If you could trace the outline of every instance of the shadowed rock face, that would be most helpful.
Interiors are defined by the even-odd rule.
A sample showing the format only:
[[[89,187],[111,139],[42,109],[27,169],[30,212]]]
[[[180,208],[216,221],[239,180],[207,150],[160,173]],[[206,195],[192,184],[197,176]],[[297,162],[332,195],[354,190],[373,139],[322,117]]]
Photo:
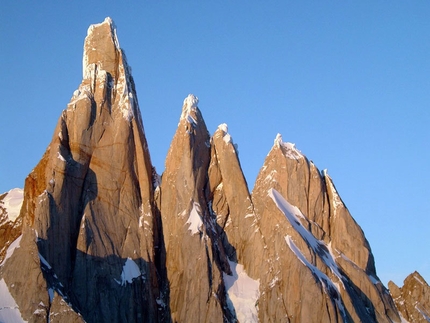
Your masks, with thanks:
[[[404,319],[409,322],[430,322],[430,288],[428,284],[420,274],[416,271],[405,278],[403,287],[398,287],[394,282],[390,281],[388,284],[389,289],[397,308]]]
[[[321,172],[293,144],[284,142],[279,134],[261,169],[251,195],[242,171],[236,148],[225,124],[220,125],[211,138],[208,132],[195,96],[191,94],[184,100],[179,122],[166,159],[165,170],[160,181],[151,163],[133,79],[124,53],[119,46],[114,23],[107,17],[104,22],[90,27],[84,44],[83,80],[59,119],[51,142],[41,160],[26,179],[21,212],[11,217],[5,203],[12,195],[0,195],[0,259],[5,259],[0,268],[0,320],[39,322],[346,322],[400,322],[401,318],[390,294],[377,277],[373,256],[368,241],[344,204],[327,172]],[[428,299],[423,288],[418,312],[428,313]],[[407,314],[395,301],[403,317],[415,323],[415,318]],[[402,287],[398,292],[406,300]]]

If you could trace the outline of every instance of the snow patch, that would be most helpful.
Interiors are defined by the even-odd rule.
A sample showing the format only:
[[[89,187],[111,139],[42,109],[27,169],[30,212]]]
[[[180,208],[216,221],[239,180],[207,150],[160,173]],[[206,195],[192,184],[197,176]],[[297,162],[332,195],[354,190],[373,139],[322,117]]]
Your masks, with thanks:
[[[60,152],[57,152],[57,158],[64,162],[66,162],[66,159],[62,156]]]
[[[223,277],[229,300],[232,302],[229,305],[233,307],[239,322],[258,322],[258,315],[256,305],[256,303],[260,295],[259,290],[259,280],[254,280],[248,276],[243,267],[244,266],[228,260],[232,272],[232,276],[223,273]]]
[[[327,169],[324,169],[323,172],[323,176],[327,179],[326,181],[332,194],[332,201],[334,209],[334,216],[336,216],[336,211],[339,207],[343,206],[343,203],[335,187],[331,178],[328,174],[328,173]]]
[[[3,278],[0,281],[0,322],[12,322],[16,323],[27,322],[22,317],[19,308],[14,299],[9,291],[8,287]]]
[[[229,133],[228,132],[228,125],[225,123],[218,125],[218,129],[222,131],[223,133],[223,139],[226,144],[231,143],[232,143],[232,139]]]
[[[23,189],[17,188],[15,188],[10,190],[0,203],[0,206],[4,208],[6,210],[8,218],[11,221],[15,221],[17,217],[18,217],[22,206],[23,200]]]
[[[0,265],[1,266],[5,263],[7,259],[11,257],[15,250],[16,249],[20,247],[20,242],[22,238],[22,235],[21,235],[13,242],[11,243],[6,252],[6,255],[3,261]]]
[[[281,148],[283,153],[286,158],[298,160],[299,159],[304,158],[303,154],[298,150],[295,148],[295,144],[287,142],[283,142],[282,137],[282,135],[278,133],[274,141],[274,147],[276,147]]]
[[[194,126],[196,126],[197,122],[191,114],[192,112],[196,113],[197,106],[199,102],[199,98],[192,94],[190,94],[184,99],[182,112],[181,117],[181,119],[184,119],[189,123]]]
[[[193,202],[193,207],[191,211],[188,219],[186,223],[187,224],[189,224],[188,230],[190,230],[192,235],[193,235],[199,232],[202,232],[203,220],[202,222],[201,212],[201,208],[199,204],[200,203]]]
[[[127,283],[132,283],[133,279],[137,278],[142,275],[141,274],[140,270],[137,264],[129,257],[128,257],[125,262],[123,266],[123,270],[122,271],[120,280],[115,280],[119,285],[123,286]]]

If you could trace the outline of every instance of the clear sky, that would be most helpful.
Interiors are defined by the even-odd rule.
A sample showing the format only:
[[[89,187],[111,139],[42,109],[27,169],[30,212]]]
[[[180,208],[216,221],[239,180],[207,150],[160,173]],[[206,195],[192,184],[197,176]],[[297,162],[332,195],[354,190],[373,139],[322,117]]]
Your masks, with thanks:
[[[125,51],[132,69],[152,160],[159,173],[163,171],[165,158],[180,116],[183,99],[191,92],[200,97],[199,105],[211,134],[220,123],[227,123],[234,142],[239,145],[239,156],[250,190],[277,133],[282,133],[284,141],[293,142],[321,170],[327,168],[340,194],[353,216],[363,229],[375,255],[378,274],[385,284],[390,279],[401,285],[407,275],[417,269],[430,284],[430,66],[430,1],[222,1],[167,1],[144,0],[138,4],[108,1],[39,1],[3,0],[0,5],[0,193],[24,185],[24,179],[41,158],[51,139],[57,120],[82,80],[82,47],[89,24],[102,22],[107,15],[115,21],[120,44]]]

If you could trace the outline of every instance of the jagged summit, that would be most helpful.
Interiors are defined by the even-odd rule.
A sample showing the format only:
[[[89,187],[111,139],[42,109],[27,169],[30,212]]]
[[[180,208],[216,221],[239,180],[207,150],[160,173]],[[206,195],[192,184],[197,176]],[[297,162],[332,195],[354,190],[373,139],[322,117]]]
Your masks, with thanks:
[[[430,322],[430,287],[423,277],[416,271],[406,277],[402,287],[398,287],[394,282],[390,281],[388,285],[390,292],[403,320],[406,322],[415,322],[426,323]]]
[[[191,94],[189,94],[184,100],[180,120],[184,120],[194,127],[198,125],[197,118],[197,112],[199,100],[195,95]]]
[[[294,143],[287,142],[283,142],[282,135],[278,133],[275,138],[274,141],[274,148],[280,148],[282,151],[285,157],[293,159],[299,159],[304,157],[302,153],[298,150],[296,148]]]
[[[84,44],[83,57],[83,80],[78,90],[75,91],[69,105],[71,105],[82,99],[91,99],[95,96],[102,97],[106,97],[112,105],[114,112],[119,111],[123,117],[129,122],[135,115],[140,118],[140,114],[133,79],[131,73],[131,69],[128,64],[124,51],[120,48],[115,25],[111,18],[107,17],[102,23],[91,25],[88,29]]]
[[[135,322],[269,322],[402,322],[390,294],[377,277],[372,252],[363,232],[350,214],[326,172],[322,172],[297,149],[278,134],[262,166],[251,195],[241,168],[237,150],[231,139],[226,124],[221,124],[212,136],[208,132],[195,95],[190,94],[184,100],[177,129],[171,143],[160,182],[152,164],[140,114],[134,82],[123,51],[119,47],[115,26],[109,17],[103,22],[90,27],[84,45],[84,77],[67,108],[60,116],[51,141],[39,163],[26,178],[22,206],[17,217],[21,197],[14,191],[0,195],[0,257],[5,260],[0,263],[0,322],[60,322],[64,323]],[[408,280],[412,287],[403,299],[416,302],[416,291],[428,296],[428,285],[416,274]],[[409,320],[417,323],[415,312],[428,316],[428,298],[424,298]]]
[[[116,76],[118,59],[118,55],[121,51],[116,31],[116,26],[110,17],[108,17],[101,23],[92,25],[88,28],[87,35],[84,42],[83,67],[83,79],[90,77],[90,65],[95,64],[102,70],[104,70],[109,73],[114,77]]]

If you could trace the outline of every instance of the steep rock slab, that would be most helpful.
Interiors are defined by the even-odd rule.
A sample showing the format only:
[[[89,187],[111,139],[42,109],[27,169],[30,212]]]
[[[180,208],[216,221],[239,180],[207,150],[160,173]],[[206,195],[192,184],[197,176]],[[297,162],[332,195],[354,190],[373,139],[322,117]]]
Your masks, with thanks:
[[[170,291],[170,306],[173,322],[220,322],[232,315],[227,308],[222,271],[231,272],[223,250],[223,245],[217,234],[216,221],[208,208],[208,200],[206,194],[206,188],[208,181],[208,169],[210,158],[210,140],[208,132],[200,111],[197,105],[199,100],[193,95],[189,95],[184,101],[181,117],[167,156],[161,183],[161,208],[163,231],[167,256],[166,261]]]
[[[259,297],[258,269],[254,264],[255,256],[263,254],[264,243],[259,228],[245,178],[241,168],[236,148],[230,135],[226,124],[221,124],[211,138],[211,156],[208,174],[208,183],[210,210],[216,218],[217,235],[222,238],[224,248],[227,253],[232,274],[224,274],[224,279],[231,304],[240,322],[257,322],[258,318],[257,307],[257,301]]]
[[[334,252],[331,237],[333,231],[342,229],[330,216],[333,203],[326,187],[326,181],[312,162],[308,161],[306,157],[291,144],[282,141],[282,137],[278,134],[272,149],[269,153],[259,174],[252,194],[252,198],[261,231],[267,244],[266,255],[260,258],[265,260],[261,262],[261,296],[259,302],[259,315],[261,321],[282,320],[315,322],[326,321],[336,322],[349,321],[384,322],[399,321],[391,299],[375,276],[371,281],[365,268],[361,268],[354,263],[346,270],[337,259],[341,259],[339,251]],[[360,285],[353,284],[348,274],[361,275]],[[349,244],[346,248],[361,248],[367,244]],[[354,221],[347,225],[357,230],[361,231]],[[370,249],[366,249],[365,255],[370,253]]]
[[[430,322],[430,286],[418,272],[414,272],[407,277],[404,281],[404,285],[402,287],[398,287],[394,282],[390,281],[388,284],[389,289],[397,308],[405,321],[412,323],[425,323]]]
[[[153,199],[153,171],[144,133],[133,80],[124,53],[119,46],[114,25],[110,17],[100,24],[90,26],[84,45],[83,70],[83,81],[59,119],[53,138],[42,159],[26,180],[24,206],[24,234],[20,249],[27,250],[27,256],[21,256],[21,261],[29,263],[21,267],[13,266],[18,274],[11,274],[13,261],[6,263],[5,281],[11,286],[18,278],[19,272],[29,267],[30,255],[37,258],[34,271],[45,279],[35,294],[44,295],[45,315],[55,316],[59,312],[64,314],[63,322],[76,321],[76,314],[68,315],[51,295],[54,291],[64,299],[70,308],[77,312],[88,322],[158,321],[158,312],[168,312],[157,277],[157,255],[155,249],[162,250],[158,215]],[[15,298],[19,306],[29,313],[33,310],[21,306],[22,300]]]
[[[208,174],[209,201],[211,202],[211,209],[216,218],[220,236],[224,234],[223,239],[226,239],[224,245],[230,260],[238,261],[243,264],[245,261],[245,268],[250,269],[255,266],[250,266],[257,251],[256,248],[261,251],[263,247],[263,243],[258,228],[253,205],[245,178],[243,174],[235,146],[229,133],[226,124],[222,124],[217,129],[211,139],[211,156]]]

